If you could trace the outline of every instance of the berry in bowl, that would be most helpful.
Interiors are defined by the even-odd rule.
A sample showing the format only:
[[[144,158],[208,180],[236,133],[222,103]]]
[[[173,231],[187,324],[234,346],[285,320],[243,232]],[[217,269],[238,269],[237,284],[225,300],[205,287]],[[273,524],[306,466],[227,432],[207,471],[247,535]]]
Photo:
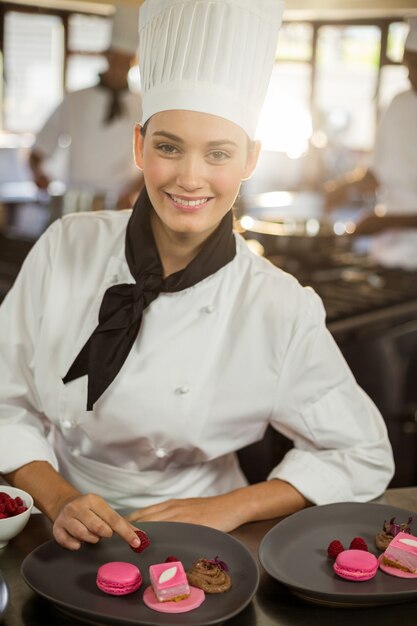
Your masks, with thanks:
[[[29,519],[33,506],[33,499],[28,493],[20,489],[6,485],[0,484],[0,549],[5,547],[9,541],[20,533],[26,525]]]

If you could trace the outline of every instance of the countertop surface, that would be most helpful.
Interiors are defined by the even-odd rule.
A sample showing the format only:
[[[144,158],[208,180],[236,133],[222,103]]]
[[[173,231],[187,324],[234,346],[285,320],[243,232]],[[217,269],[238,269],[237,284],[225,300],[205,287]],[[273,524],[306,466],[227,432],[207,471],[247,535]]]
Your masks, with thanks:
[[[325,606],[309,603],[295,596],[283,585],[272,578],[260,564],[261,578],[259,588],[252,602],[240,613],[223,624],[230,626],[329,626],[335,623],[339,626],[369,626],[375,624],[386,626],[415,622],[417,611],[417,601],[388,605],[356,608],[348,607]],[[86,622],[62,614],[55,606],[36,594],[27,586],[20,573],[22,561],[34,548],[51,539],[51,523],[41,514],[33,514],[24,531],[0,551],[0,568],[6,579],[10,593],[9,605],[1,622],[2,626],[43,626],[48,623],[57,626],[81,625]],[[275,519],[242,526],[231,534],[245,544],[258,561],[258,547],[263,537],[279,520]],[[417,486],[390,490],[374,502],[395,506],[417,512]]]

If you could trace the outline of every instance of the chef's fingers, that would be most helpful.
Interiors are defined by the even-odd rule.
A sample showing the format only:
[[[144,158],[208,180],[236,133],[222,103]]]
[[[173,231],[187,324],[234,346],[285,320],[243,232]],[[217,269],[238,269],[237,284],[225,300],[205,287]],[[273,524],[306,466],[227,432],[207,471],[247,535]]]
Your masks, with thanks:
[[[54,524],[53,529],[53,536],[56,541],[60,545],[65,548],[73,551],[78,550],[81,546],[81,542],[77,539],[73,537],[62,527]]]
[[[87,530],[87,534],[81,532],[80,540],[91,541],[95,535],[100,538],[105,537],[111,537],[114,531],[116,533],[131,546],[135,548],[140,547],[140,540],[135,533],[133,528],[124,518],[111,508],[109,504],[102,498],[95,494],[86,494],[75,498],[68,502],[60,513],[59,518],[61,518],[63,524],[73,536],[78,537],[75,533],[75,529],[69,526],[71,520],[77,521],[83,524]]]
[[[115,511],[103,500],[104,506],[103,508],[101,505],[99,509],[94,511],[103,521],[107,523],[111,530],[117,534],[133,548],[138,548],[140,545],[140,540],[131,524]]]

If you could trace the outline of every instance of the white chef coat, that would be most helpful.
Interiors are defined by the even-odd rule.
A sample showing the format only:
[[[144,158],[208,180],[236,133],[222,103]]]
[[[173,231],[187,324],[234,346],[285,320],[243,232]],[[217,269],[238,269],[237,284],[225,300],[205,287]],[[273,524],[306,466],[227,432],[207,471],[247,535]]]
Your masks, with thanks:
[[[372,158],[371,167],[382,187],[382,194],[381,201],[386,206],[387,214],[404,213],[417,214],[417,93],[411,89],[394,97],[383,116],[377,132]],[[417,229],[396,229],[372,237],[370,253],[378,261],[387,266],[398,266],[407,269],[417,269]]]
[[[71,188],[78,190],[87,190],[93,193],[104,193],[109,190],[118,193],[127,185],[138,178],[139,173],[134,163],[133,150],[134,125],[141,119],[141,96],[126,89],[121,94],[121,102],[125,114],[116,118],[109,124],[103,124],[111,97],[109,91],[105,87],[94,86],[88,88],[68,93],[52,114],[36,137],[33,148],[49,158],[53,156],[57,147],[61,146],[65,148],[66,155],[66,177],[64,182]]]
[[[384,421],[373,403],[357,385],[326,326],[323,304],[311,288],[302,288],[296,279],[253,254],[238,234],[236,258],[213,275],[178,293],[161,293],[145,311],[138,337],[120,372],[89,413],[86,409],[87,375],[64,385],[61,379],[96,326],[103,293],[111,284],[133,282],[124,254],[125,229],[131,211],[70,214],[53,223],[31,250],[15,283],[0,308],[0,473],[6,473],[34,460],[47,460],[83,492],[98,492],[116,507],[141,507],[172,497],[213,496],[247,484],[238,464],[234,451],[262,438],[268,423],[294,441],[294,446],[271,472],[269,479],[280,478],[292,484],[313,503],[372,499],[384,491],[393,473],[393,459]]]

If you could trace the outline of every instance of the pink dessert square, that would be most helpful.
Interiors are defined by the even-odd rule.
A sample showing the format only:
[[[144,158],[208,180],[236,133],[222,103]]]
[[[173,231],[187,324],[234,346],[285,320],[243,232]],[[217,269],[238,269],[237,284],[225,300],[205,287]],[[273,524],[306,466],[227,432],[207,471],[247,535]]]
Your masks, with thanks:
[[[417,537],[407,533],[399,532],[390,543],[383,555],[383,562],[388,565],[416,574],[417,572]]]
[[[172,601],[174,599],[181,599],[187,597],[190,593],[190,589],[184,568],[181,562],[176,561],[151,565],[149,569],[151,584],[158,602]]]

